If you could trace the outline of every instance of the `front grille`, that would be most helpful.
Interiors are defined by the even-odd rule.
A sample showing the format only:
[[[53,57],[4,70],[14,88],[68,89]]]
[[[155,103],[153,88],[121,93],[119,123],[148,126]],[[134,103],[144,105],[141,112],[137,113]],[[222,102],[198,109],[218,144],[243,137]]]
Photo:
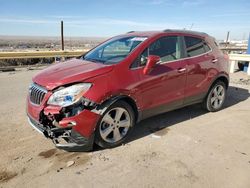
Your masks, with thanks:
[[[34,104],[40,105],[43,100],[45,95],[48,92],[45,89],[35,84],[32,84],[30,87],[29,91],[30,95],[30,101]]]

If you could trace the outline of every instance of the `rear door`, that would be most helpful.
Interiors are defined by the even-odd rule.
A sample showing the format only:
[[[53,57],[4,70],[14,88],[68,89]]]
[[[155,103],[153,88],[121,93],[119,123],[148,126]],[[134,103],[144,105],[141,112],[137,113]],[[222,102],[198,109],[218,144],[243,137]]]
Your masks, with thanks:
[[[187,78],[184,104],[190,104],[201,100],[205,97],[209,83],[211,82],[208,74],[208,70],[211,70],[211,68],[215,68],[216,65],[214,63],[215,58],[213,55],[212,50],[209,46],[204,39],[196,37],[190,36],[186,36],[184,37],[185,41],[186,50],[187,64]]]

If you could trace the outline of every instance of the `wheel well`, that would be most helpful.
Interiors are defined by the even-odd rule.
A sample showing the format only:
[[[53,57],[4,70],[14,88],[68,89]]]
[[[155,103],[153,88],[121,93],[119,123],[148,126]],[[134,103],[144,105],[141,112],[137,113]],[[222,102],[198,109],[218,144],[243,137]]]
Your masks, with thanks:
[[[221,76],[215,80],[214,83],[215,83],[220,80],[221,81],[225,83],[227,89],[229,85],[229,81],[225,76]]]
[[[138,109],[136,103],[131,97],[125,95],[121,95],[119,96],[115,96],[111,98],[108,99],[101,104],[97,106],[95,110],[98,111],[99,114],[103,114],[108,107],[114,103],[121,100],[125,102],[131,106],[135,114],[135,120],[137,121],[139,117],[139,114]]]
[[[127,96],[124,96],[120,98],[117,100],[122,100],[129,104],[132,108],[135,114],[135,121],[139,120],[138,119],[138,109],[136,104],[134,100],[131,98]]]
[[[214,80],[214,83],[213,81],[209,88],[206,95],[206,97],[213,86],[214,86],[216,82],[221,81],[225,83],[226,87],[226,89],[228,89],[229,83],[229,82],[228,78],[224,76],[222,76],[218,77],[218,78]]]

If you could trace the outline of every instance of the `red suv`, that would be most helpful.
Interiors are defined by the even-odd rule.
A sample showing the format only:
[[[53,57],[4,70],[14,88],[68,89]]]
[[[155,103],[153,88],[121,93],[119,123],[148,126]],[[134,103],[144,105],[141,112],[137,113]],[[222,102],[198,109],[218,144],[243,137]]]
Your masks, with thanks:
[[[56,147],[69,150],[91,150],[94,143],[104,148],[114,147],[124,142],[136,123],[146,118],[172,110],[196,103],[202,103],[204,108],[212,112],[220,110],[224,102],[229,82],[228,67],[228,57],[219,50],[214,38],[204,33],[182,30],[166,30],[154,32],[132,32],[109,39],[82,56],[65,62],[55,64],[42,71],[33,78],[33,82],[30,86],[27,101],[27,108],[28,120],[33,127],[55,143]]]

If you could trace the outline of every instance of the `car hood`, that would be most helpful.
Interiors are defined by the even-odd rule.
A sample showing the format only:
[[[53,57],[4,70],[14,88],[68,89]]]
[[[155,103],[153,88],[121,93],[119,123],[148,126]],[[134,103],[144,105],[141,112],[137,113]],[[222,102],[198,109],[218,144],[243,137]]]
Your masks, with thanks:
[[[77,59],[71,59],[71,60],[64,62],[57,63],[48,67],[40,72],[35,76],[34,76],[32,80],[36,83],[44,87],[48,90],[52,90],[60,86],[76,82],[80,82],[93,77],[110,72],[113,68],[113,66],[111,65],[106,65],[99,63],[95,63],[83,60]]]

